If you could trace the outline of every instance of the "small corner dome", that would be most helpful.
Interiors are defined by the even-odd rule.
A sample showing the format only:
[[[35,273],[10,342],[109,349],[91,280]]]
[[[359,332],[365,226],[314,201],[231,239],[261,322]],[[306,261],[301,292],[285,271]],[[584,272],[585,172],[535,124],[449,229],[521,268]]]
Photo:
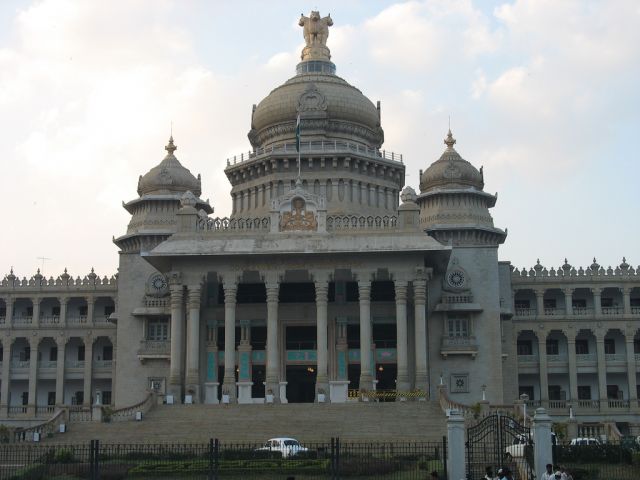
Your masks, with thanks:
[[[162,161],[143,176],[139,177],[138,188],[138,194],[141,196],[151,194],[159,194],[182,193],[190,191],[198,198],[201,194],[201,183],[200,176],[194,177],[188,169],[181,165],[173,153],[177,148],[174,144],[172,136],[170,137],[168,145],[164,148],[168,153]]]
[[[450,130],[444,143],[448,146],[439,159],[423,172],[420,178],[420,192],[424,193],[430,190],[438,188],[473,188],[482,192],[484,185],[483,174],[470,163],[462,158],[453,147],[456,142]]]

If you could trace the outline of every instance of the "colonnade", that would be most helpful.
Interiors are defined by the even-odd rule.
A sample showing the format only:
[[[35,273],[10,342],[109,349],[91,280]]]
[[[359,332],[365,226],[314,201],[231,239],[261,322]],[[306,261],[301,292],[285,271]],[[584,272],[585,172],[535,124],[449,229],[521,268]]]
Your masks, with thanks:
[[[425,273],[394,279],[396,311],[397,345],[397,390],[408,391],[412,385],[417,389],[427,392],[428,380],[426,322],[427,279]],[[169,392],[178,401],[181,397],[183,385],[196,402],[201,396],[199,363],[200,355],[200,318],[202,285],[198,284],[189,284],[185,286],[180,280],[170,284],[171,302],[171,357],[169,383]],[[278,342],[279,315],[280,272],[267,272],[264,276],[266,295],[266,358],[265,391],[273,395],[276,402],[281,396],[283,380]],[[237,400],[236,367],[236,312],[239,275],[222,274],[221,278],[224,295],[224,371],[222,382],[222,393],[232,402]],[[312,275],[315,288],[316,320],[316,392],[329,391],[332,383],[328,368],[329,347],[328,342],[328,298],[331,271],[314,271]],[[371,319],[371,289],[374,271],[356,272],[359,296],[360,364],[359,390],[375,390],[373,370],[375,363],[372,347],[373,343]],[[409,378],[409,338],[407,324],[407,298],[411,291],[413,296],[415,327],[415,369],[415,378]],[[338,325],[337,349],[346,350],[346,325]],[[184,313],[185,297],[188,311]],[[186,369],[181,363],[186,358]],[[186,342],[182,335],[186,329]],[[182,374],[183,370],[186,374],[183,383]]]

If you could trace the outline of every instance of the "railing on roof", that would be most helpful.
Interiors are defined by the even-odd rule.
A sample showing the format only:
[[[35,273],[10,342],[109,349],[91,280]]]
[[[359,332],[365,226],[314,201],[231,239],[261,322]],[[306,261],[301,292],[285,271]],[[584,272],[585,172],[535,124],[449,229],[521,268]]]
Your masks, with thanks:
[[[206,231],[223,231],[246,230],[263,230],[268,231],[270,228],[270,217],[250,218],[238,218],[218,217],[214,218],[204,217],[197,220],[197,230]]]
[[[300,143],[300,153],[354,153],[374,159],[382,159],[400,163],[403,163],[403,155],[396,153],[364,146],[356,143],[340,141],[309,141]],[[264,148],[260,148],[227,158],[227,165],[228,167],[268,155],[275,154],[289,154],[293,155],[297,154],[296,143],[286,143]]]
[[[369,216],[347,215],[333,215],[331,216],[327,216],[326,222],[327,230],[331,231],[340,230],[366,230],[389,229],[395,229],[397,225],[397,216],[392,215],[386,216]]]

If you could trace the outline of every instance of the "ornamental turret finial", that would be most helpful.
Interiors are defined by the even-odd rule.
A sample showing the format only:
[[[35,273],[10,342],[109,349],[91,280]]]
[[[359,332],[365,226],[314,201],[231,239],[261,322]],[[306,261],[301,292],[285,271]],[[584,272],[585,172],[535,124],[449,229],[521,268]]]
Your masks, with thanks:
[[[446,139],[445,138],[444,142],[447,146],[448,149],[453,149],[453,145],[456,143],[456,139],[454,138],[450,129],[449,128],[448,133]]]
[[[168,153],[169,155],[173,155],[175,151],[177,148],[178,147],[174,145],[174,141],[172,135],[171,135],[168,143],[165,147],[165,149]]]

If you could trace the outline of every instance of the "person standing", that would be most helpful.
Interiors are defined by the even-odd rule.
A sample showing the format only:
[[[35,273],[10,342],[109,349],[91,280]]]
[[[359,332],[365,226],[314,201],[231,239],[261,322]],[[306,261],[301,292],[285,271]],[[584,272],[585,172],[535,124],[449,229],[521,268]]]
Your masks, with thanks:
[[[555,476],[553,470],[553,465],[551,464],[547,464],[546,467],[546,471],[542,474],[541,479],[542,480],[555,480]]]

